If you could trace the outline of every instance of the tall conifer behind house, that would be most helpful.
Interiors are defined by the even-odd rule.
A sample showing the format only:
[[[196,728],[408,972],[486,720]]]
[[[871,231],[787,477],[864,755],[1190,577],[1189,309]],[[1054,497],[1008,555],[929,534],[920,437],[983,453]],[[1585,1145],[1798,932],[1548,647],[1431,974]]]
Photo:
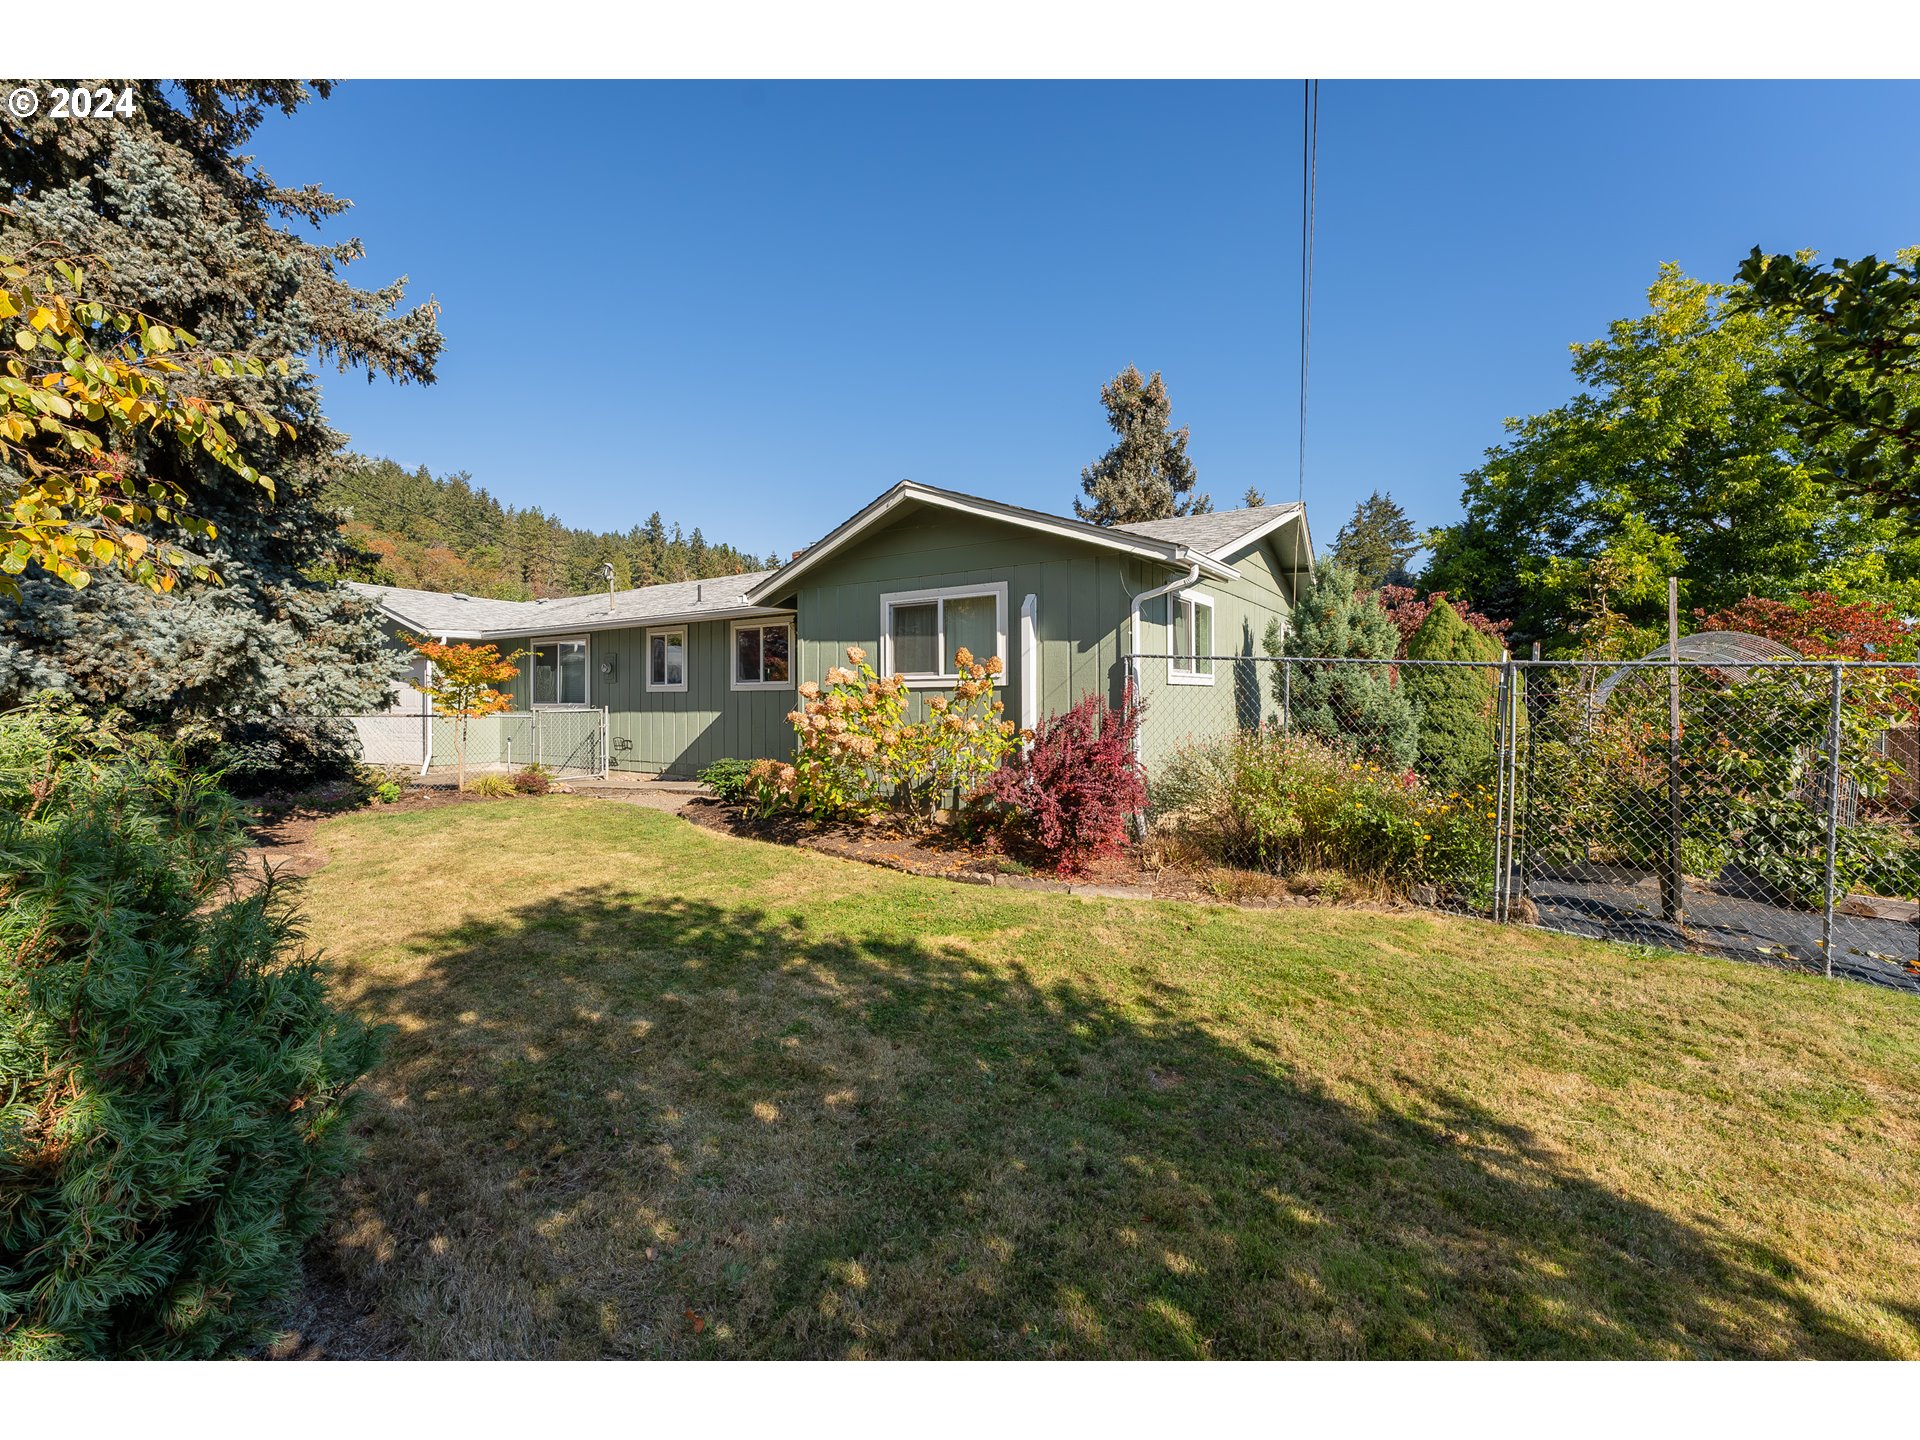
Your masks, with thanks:
[[[1081,484],[1086,499],[1074,501],[1079,519],[1107,526],[1211,512],[1210,497],[1193,491],[1198,476],[1186,452],[1190,430],[1170,428],[1170,402],[1160,372],[1146,378],[1131,364],[1101,388],[1110,426],[1120,438],[1100,459],[1082,471]]]

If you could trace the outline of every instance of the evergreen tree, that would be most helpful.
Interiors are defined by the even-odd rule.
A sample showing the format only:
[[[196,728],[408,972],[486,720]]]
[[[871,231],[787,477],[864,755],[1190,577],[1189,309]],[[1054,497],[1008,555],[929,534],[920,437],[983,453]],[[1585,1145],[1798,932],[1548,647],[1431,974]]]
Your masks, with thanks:
[[[1336,536],[1330,557],[1354,573],[1363,589],[1374,589],[1384,584],[1407,584],[1405,564],[1419,548],[1420,536],[1400,505],[1386,493],[1377,490],[1356,506],[1352,517]]]
[[[23,120],[0,117],[1,251],[47,244],[91,256],[89,284],[106,300],[186,326],[210,352],[294,357],[311,354],[399,381],[429,382],[441,344],[432,303],[401,312],[402,282],[374,291],[356,289],[341,272],[360,252],[356,243],[314,244],[283,226],[337,215],[347,204],[318,189],[277,186],[243,152],[269,111],[293,115],[314,93],[298,82],[188,81],[137,84],[134,116],[86,126],[42,114]],[[296,362],[288,374],[227,380],[211,394],[291,418],[293,433],[244,432],[245,459],[277,482],[274,504],[209,458],[143,441],[125,459],[133,474],[179,485],[218,533],[193,547],[225,581],[156,595],[114,574],[78,591],[30,568],[18,602],[0,601],[0,704],[45,687],[128,708],[142,721],[211,744],[225,737],[239,716],[360,710],[383,704],[400,662],[384,642],[373,610],[330,581],[354,560],[321,496],[327,462],[340,441],[324,420],[314,373]]]
[[[1267,502],[1263,492],[1253,486],[1249,486],[1242,498],[1242,504],[1244,508],[1263,508]]]
[[[1109,526],[1211,512],[1211,500],[1194,491],[1197,475],[1186,453],[1189,430],[1169,428],[1170,402],[1159,371],[1147,379],[1131,364],[1101,390],[1110,426],[1121,439],[1096,462],[1082,471],[1081,484],[1086,500],[1075,500],[1075,513],[1084,521]]]
[[[279,882],[236,896],[248,841],[237,804],[208,777],[183,764],[177,747],[86,717],[69,701],[0,713],[0,1097],[0,1358],[192,1358],[243,1353],[269,1331],[354,1152],[349,1087],[373,1060],[375,1036],[334,1009]]]
[[[1292,634],[1284,635],[1278,621],[1271,622],[1263,642],[1269,655],[1296,657],[1290,665],[1270,667],[1274,700],[1287,708],[1290,727],[1401,767],[1411,765],[1417,749],[1417,719],[1407,694],[1395,682],[1393,662],[1400,640],[1399,631],[1372,595],[1358,592],[1354,573],[1331,561],[1317,568],[1294,613]],[[1378,665],[1340,664],[1315,666],[1306,657],[1347,657],[1380,661]]]
[[[1410,664],[1400,670],[1402,688],[1418,712],[1417,769],[1426,780],[1444,789],[1463,790],[1487,776],[1493,767],[1495,753],[1492,729],[1496,678],[1494,670],[1453,665],[1428,667]],[[1503,650],[1497,641],[1468,625],[1444,598],[1435,601],[1406,646],[1407,660],[1498,662]]]

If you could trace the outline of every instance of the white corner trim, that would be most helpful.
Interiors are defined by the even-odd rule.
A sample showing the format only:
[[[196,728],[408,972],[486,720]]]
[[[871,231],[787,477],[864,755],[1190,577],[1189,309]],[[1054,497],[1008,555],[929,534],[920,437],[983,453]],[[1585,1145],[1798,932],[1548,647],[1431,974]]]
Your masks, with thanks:
[[[688,689],[688,679],[691,666],[691,655],[688,643],[688,628],[685,624],[647,627],[643,633],[642,660],[644,690],[655,693],[685,693]],[[653,683],[651,663],[652,639],[656,636],[678,636],[682,653],[682,681],[677,684],[664,682],[657,684]]]
[[[728,627],[727,664],[730,691],[791,691],[796,689],[799,666],[799,658],[796,652],[796,628],[792,619],[762,618],[735,621]],[[786,681],[743,681],[739,679],[737,633],[743,629],[761,629],[784,628],[788,634],[788,664],[789,676]]]
[[[1023,730],[1037,730],[1039,722],[1040,660],[1037,638],[1037,596],[1029,593],[1022,602],[1020,626],[1020,725]]]
[[[891,611],[896,605],[910,605],[992,595],[996,608],[996,656],[1000,662],[1000,673],[993,678],[996,687],[1003,687],[1009,679],[1008,631],[1008,584],[1004,580],[883,593],[880,598],[881,605],[878,673],[885,677],[897,672],[892,656]],[[946,688],[958,683],[962,677],[955,673],[909,673],[905,676],[909,689]],[[942,665],[951,657],[946,644],[943,602],[936,637]]]
[[[1215,598],[1209,593],[1188,589],[1169,595],[1168,599],[1169,613],[1167,621],[1168,651],[1168,684],[1176,685],[1213,686],[1216,680],[1216,674],[1180,669],[1181,657],[1174,654],[1174,607],[1190,604],[1196,607],[1204,607],[1212,614],[1215,607]],[[1189,643],[1193,644],[1195,626],[1189,626]],[[1218,658],[1213,656],[1213,664],[1217,670]]]

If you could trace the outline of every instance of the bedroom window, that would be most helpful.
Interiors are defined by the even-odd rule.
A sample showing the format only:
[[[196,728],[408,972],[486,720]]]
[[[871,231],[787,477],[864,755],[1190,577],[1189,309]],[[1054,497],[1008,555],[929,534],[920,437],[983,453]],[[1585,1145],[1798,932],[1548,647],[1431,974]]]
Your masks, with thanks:
[[[736,624],[733,628],[732,688],[737,690],[758,689],[786,689],[792,686],[791,655],[792,626],[790,622],[764,623]]]
[[[535,641],[531,646],[531,705],[538,707],[584,707],[588,702],[588,641],[584,636]]]
[[[1169,679],[1171,683],[1212,684],[1214,680],[1214,645],[1213,600],[1208,596],[1187,592],[1174,596]]]
[[[647,631],[647,677],[646,688],[650,691],[683,691],[687,690],[686,667],[686,632],[684,628]]]
[[[1003,666],[996,683],[1006,683],[1006,587],[1003,583],[894,593],[882,595],[880,674],[903,674],[910,683],[925,685],[951,684],[958,679],[954,655],[964,647],[980,662],[997,655]]]

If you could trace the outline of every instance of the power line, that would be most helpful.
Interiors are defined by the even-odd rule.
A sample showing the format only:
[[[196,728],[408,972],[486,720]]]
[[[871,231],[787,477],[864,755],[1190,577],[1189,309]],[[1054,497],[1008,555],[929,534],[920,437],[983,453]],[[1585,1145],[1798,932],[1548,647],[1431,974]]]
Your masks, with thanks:
[[[1298,500],[1304,505],[1304,498],[1313,269],[1317,199],[1318,80],[1303,80],[1303,133],[1301,279],[1301,315],[1299,381]]]

